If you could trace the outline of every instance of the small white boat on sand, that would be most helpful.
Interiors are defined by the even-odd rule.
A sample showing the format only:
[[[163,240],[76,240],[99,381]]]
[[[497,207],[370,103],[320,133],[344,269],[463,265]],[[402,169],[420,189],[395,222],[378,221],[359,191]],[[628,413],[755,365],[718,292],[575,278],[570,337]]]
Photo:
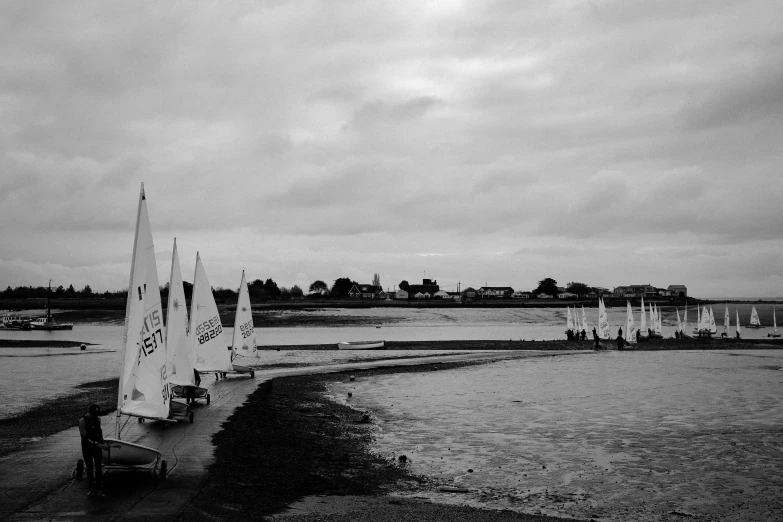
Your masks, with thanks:
[[[385,340],[379,340],[377,341],[351,341],[341,342],[337,343],[338,349],[343,350],[366,350],[385,349]]]

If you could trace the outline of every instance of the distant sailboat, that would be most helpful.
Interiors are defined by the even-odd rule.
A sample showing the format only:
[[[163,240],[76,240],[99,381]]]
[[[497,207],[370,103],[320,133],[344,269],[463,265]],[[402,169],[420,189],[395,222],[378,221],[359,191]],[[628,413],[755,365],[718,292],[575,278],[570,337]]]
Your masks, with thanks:
[[[599,298],[599,302],[598,333],[600,339],[605,340],[610,340],[610,328],[609,326],[607,312],[602,298]]]
[[[739,318],[738,309],[735,309],[736,317],[736,338],[741,338],[741,328]]]
[[[584,305],[582,305],[582,329],[585,333],[586,332],[588,331],[588,327],[586,313],[584,307]]]
[[[567,335],[569,332],[573,333],[575,329],[574,327],[574,323],[571,312],[570,306],[567,306],[567,317],[566,331]]]
[[[723,328],[722,337],[728,337],[729,335],[730,323],[730,317],[729,312],[727,304],[725,307],[724,316],[724,321]]]
[[[717,333],[717,328],[714,313],[712,307],[713,306],[710,306],[709,317],[709,334],[712,335]]]
[[[651,324],[650,329],[652,333],[648,336],[651,338],[662,339],[663,337],[660,331],[660,328],[658,316],[657,305],[650,304],[650,322]]]
[[[640,339],[648,339],[648,331],[646,321],[646,314],[643,297],[641,299],[640,328]]]
[[[758,314],[756,309],[753,305],[751,313],[750,324],[746,327],[751,328],[763,328],[763,327],[760,322]]]
[[[683,323],[680,331],[681,337],[688,338],[692,338],[692,337],[688,332],[687,306],[687,303],[684,307],[684,310]]]
[[[626,333],[626,337],[625,338],[627,343],[636,344],[636,335],[637,331],[633,317],[632,309],[630,301],[627,301]]]
[[[770,337],[780,337],[781,335],[778,331],[776,321],[776,313],[774,305],[773,308],[773,333],[767,335]]]

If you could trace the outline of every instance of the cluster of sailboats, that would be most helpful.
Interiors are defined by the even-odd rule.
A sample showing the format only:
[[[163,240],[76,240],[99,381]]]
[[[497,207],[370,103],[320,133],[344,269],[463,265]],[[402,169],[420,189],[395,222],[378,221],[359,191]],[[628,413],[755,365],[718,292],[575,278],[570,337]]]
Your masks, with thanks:
[[[229,347],[225,341],[217,306],[201,258],[197,253],[190,316],[188,314],[176,242],[173,247],[166,320],[164,324],[154,248],[143,183],[140,191],[126,311],[114,438],[105,438],[104,465],[121,467],[152,466],[165,479],[166,464],[158,450],[121,440],[122,419],[154,420],[172,422],[183,420],[193,422],[194,414],[192,403],[198,398],[211,402],[208,390],[200,386],[200,376],[207,373],[225,377],[229,373],[253,376],[259,362],[248,289],[244,273],[241,280],[232,341]]]
[[[627,308],[625,326],[625,341],[634,345],[638,340],[657,339],[663,338],[662,315],[657,305],[653,303],[646,308],[642,297],[638,329],[630,301],[627,302]],[[691,333],[703,337],[710,337],[717,334],[718,330],[712,306],[700,308],[697,303],[697,324]],[[572,314],[571,307],[567,307],[566,322],[566,332],[569,339],[578,338],[580,332],[588,332],[588,326],[586,313],[583,305],[580,318],[575,305]],[[599,298],[598,307],[598,322],[596,334],[600,340],[612,340],[606,308],[603,299]],[[679,309],[675,309],[677,318],[676,337],[685,338],[693,338],[689,331],[687,315],[688,311],[686,305],[682,321],[679,313]],[[721,337],[730,337],[730,314],[726,304]],[[748,328],[763,328],[756,309],[753,305]],[[780,337],[777,327],[775,310],[773,307],[773,331],[768,337]],[[738,309],[736,311],[735,335],[738,339],[741,334],[741,328]]]

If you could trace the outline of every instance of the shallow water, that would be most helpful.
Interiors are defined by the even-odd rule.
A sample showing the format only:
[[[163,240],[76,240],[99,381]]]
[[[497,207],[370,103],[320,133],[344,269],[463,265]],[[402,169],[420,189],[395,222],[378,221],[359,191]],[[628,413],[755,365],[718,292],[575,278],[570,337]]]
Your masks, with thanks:
[[[427,493],[434,500],[585,518],[598,517],[604,520],[683,520],[677,513],[728,520],[781,520],[783,482],[783,352],[762,350],[735,352],[607,352],[509,361],[450,371],[381,376],[335,386],[334,393],[342,397],[352,390],[351,405],[372,410],[379,419],[377,450],[389,456],[407,455],[412,471],[434,477],[440,483],[471,488],[471,494]]]

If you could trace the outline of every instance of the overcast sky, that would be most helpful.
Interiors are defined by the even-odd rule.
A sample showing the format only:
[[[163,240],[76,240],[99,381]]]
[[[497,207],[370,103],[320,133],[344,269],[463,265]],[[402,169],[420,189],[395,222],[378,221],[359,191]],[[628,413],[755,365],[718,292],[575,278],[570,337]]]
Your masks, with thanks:
[[[197,249],[213,286],[237,287],[244,267],[249,279],[272,277],[281,287],[346,277],[367,284],[377,271],[384,287],[433,277],[444,287],[490,285],[529,289],[545,277],[609,287],[630,284],[685,284],[695,296],[783,296],[783,2],[778,0],[540,1],[392,1],[37,2],[3,1],[0,30],[0,286],[60,284],[104,290],[127,287],[139,186],[144,181],[162,283],[168,279],[172,240],[177,237],[184,278],[191,281]]]

